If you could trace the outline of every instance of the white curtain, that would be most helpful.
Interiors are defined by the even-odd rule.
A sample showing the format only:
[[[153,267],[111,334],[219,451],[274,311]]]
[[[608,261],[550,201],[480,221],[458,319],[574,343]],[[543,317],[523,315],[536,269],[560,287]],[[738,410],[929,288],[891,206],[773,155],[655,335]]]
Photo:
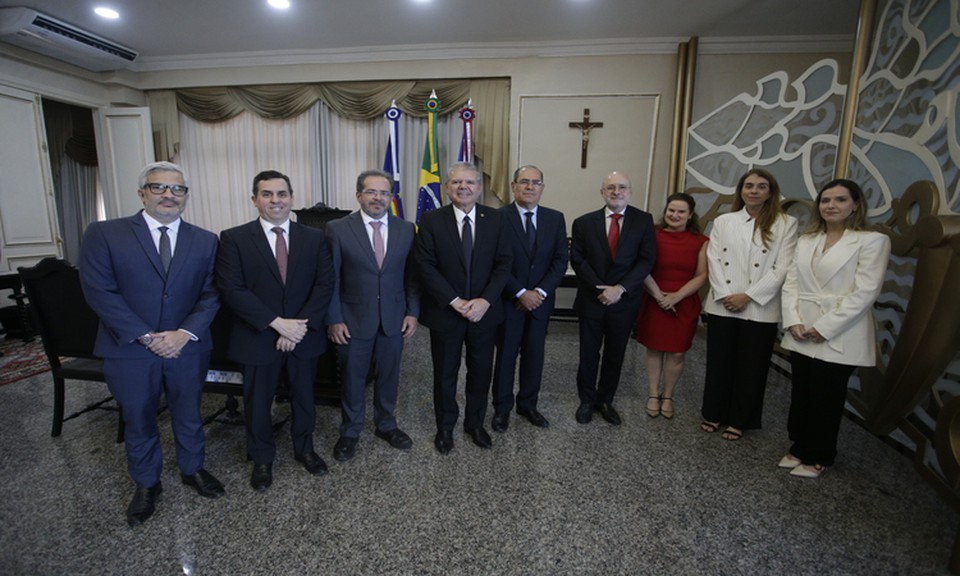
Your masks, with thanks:
[[[98,167],[82,165],[63,153],[59,165],[59,178],[55,178],[55,190],[57,210],[62,234],[64,259],[70,262],[77,263],[79,256],[80,241],[86,225],[98,220],[98,199],[99,195]]]
[[[186,220],[216,233],[254,219],[257,213],[251,201],[253,177],[262,170],[277,170],[289,176],[294,189],[294,208],[306,208],[321,202],[331,207],[352,210],[356,208],[355,187],[357,175],[364,170],[382,167],[388,137],[387,122],[384,118],[368,121],[349,120],[336,115],[321,101],[300,116],[285,120],[268,120],[246,112],[222,123],[200,123],[180,113],[181,146],[176,161],[183,167],[190,180],[190,198],[185,216]],[[415,221],[419,176],[427,129],[427,120],[404,116],[400,120],[401,197],[406,220]],[[438,132],[442,171],[456,160],[463,125],[455,113],[439,117]]]
[[[277,170],[289,176],[293,187],[295,207],[311,206],[320,199],[319,168],[316,161],[318,157],[317,109],[313,108],[308,112],[296,118],[281,121],[264,119],[249,113],[244,113],[221,123],[200,123],[180,114],[181,146],[176,161],[182,166],[190,181],[189,203],[184,218],[192,223],[217,233],[255,218],[258,214],[252,202],[252,182],[255,175],[264,170]]]

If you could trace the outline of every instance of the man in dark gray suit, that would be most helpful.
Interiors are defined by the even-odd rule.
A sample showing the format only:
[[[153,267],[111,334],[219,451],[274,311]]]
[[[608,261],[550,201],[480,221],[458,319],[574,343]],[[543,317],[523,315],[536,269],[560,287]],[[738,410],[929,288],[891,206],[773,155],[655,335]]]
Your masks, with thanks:
[[[544,362],[544,350],[548,322],[555,303],[555,292],[566,271],[569,253],[563,213],[539,205],[544,187],[543,173],[536,166],[523,166],[515,171],[511,185],[515,202],[501,208],[513,249],[513,265],[503,293],[504,322],[499,328],[493,386],[494,416],[492,420],[493,431],[504,432],[509,424],[509,415],[514,406],[513,384],[518,355],[520,359],[519,388],[516,398],[516,412],[537,427],[548,428],[549,422],[537,409]]]
[[[339,439],[333,450],[335,460],[346,461],[354,457],[358,439],[363,427],[365,407],[364,395],[367,376],[371,366],[375,365],[374,408],[375,435],[398,449],[407,450],[413,445],[409,436],[398,428],[395,413],[399,384],[400,364],[404,341],[415,333],[419,314],[419,299],[415,288],[412,255],[415,232],[414,225],[388,213],[394,193],[391,175],[379,170],[369,170],[358,175],[356,196],[361,210],[328,224],[327,229],[333,260],[334,290],[326,320],[328,337],[337,344],[342,382],[342,420]]]

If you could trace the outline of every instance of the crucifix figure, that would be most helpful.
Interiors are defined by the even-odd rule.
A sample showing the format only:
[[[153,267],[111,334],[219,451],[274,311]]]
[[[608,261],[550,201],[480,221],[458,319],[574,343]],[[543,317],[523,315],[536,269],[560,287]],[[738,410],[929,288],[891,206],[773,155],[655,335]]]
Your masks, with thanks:
[[[576,128],[580,129],[582,134],[581,157],[581,168],[585,170],[587,161],[587,153],[589,141],[589,133],[592,128],[599,128],[603,127],[603,122],[590,122],[590,111],[588,107],[583,110],[583,118],[582,122],[569,122],[569,128]]]

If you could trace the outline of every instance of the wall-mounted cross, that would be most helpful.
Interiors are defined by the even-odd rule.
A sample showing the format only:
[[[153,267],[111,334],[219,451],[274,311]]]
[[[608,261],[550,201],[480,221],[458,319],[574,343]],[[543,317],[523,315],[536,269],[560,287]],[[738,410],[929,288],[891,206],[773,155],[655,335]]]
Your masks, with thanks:
[[[581,149],[581,169],[585,169],[587,164],[587,153],[589,142],[589,133],[592,128],[599,128],[603,127],[603,122],[590,122],[590,111],[588,107],[583,110],[583,118],[582,122],[570,122],[568,127],[580,129],[582,134]]]

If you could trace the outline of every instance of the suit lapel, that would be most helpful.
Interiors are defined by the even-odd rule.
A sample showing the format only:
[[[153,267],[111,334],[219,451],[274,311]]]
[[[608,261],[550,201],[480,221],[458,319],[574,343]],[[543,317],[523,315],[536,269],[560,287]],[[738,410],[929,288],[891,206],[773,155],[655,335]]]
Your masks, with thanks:
[[[462,245],[462,240],[458,228],[455,214],[452,203],[440,209],[448,212],[442,216],[442,225],[446,234],[456,248],[455,252],[457,253],[459,261],[464,271],[466,271],[466,265],[463,254]],[[473,223],[474,234],[476,239],[477,224]],[[477,243],[474,241],[474,248],[476,248]],[[476,214],[479,215],[479,210]]]
[[[606,255],[607,261],[613,263],[614,259],[609,249],[608,236],[606,228],[606,218],[605,209],[601,209],[595,213],[595,217],[593,220],[593,225],[595,230],[594,234],[600,239],[600,244],[599,244]]]
[[[192,247],[195,236],[192,226],[181,220],[177,236],[177,241],[176,246],[167,276],[167,281],[171,283],[178,273],[184,268],[186,260],[192,252]]]
[[[131,229],[138,242],[157,273],[161,278],[165,277],[162,264],[160,260],[159,253],[152,237],[151,232],[146,222],[143,218],[142,213],[139,213],[130,218]]]
[[[355,212],[347,216],[348,220],[348,227],[354,236],[360,250],[365,256],[374,269],[377,269],[376,257],[362,217],[360,212]],[[384,256],[384,263],[389,254],[389,248],[388,246]]]
[[[388,214],[387,218],[388,226],[388,241],[385,254],[383,269],[387,269],[388,264],[399,257],[399,247],[403,246],[405,242],[405,227],[401,225],[402,220],[392,215]],[[373,253],[371,247],[371,254]]]
[[[506,212],[506,218],[510,223],[515,232],[516,238],[521,239],[521,244],[528,257],[532,259],[533,254],[526,242],[526,236],[525,223],[521,218],[520,213],[517,207],[516,203],[511,203]],[[538,216],[539,220],[539,224],[543,224],[542,216],[544,211],[540,210]],[[539,234],[540,230],[537,226],[537,233]]]
[[[280,275],[276,260],[259,220],[259,219],[250,223],[247,228],[250,238],[252,244],[278,283],[283,284]],[[293,224],[291,221],[291,232],[288,244],[288,275],[294,268],[292,258],[292,244],[296,241],[293,237]]]
[[[823,255],[817,267],[817,272],[815,276],[815,280],[819,279],[818,284],[827,284],[844,266],[857,251],[859,240],[859,235],[854,232],[846,230],[840,240]]]

